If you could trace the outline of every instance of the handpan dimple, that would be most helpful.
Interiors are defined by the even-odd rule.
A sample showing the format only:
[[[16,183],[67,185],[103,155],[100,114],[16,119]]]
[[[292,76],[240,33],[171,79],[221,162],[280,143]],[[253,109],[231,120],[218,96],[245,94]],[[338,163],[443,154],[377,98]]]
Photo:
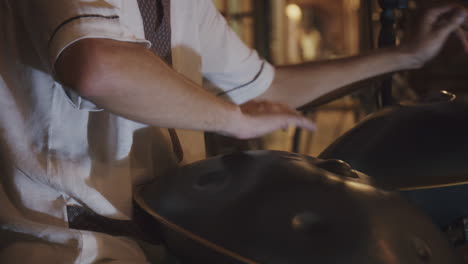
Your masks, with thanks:
[[[359,178],[359,177],[349,164],[341,160],[335,159],[330,159],[319,162],[315,165],[320,168],[328,171],[338,175],[342,175],[351,178]]]
[[[215,172],[211,172],[213,173],[202,174],[197,177],[196,178],[193,185],[194,189],[202,191],[215,191],[219,190],[223,188],[228,184],[229,178],[226,174],[222,174]]]
[[[291,225],[294,230],[298,232],[309,233],[311,233],[315,231],[319,231],[321,229],[323,230],[324,225],[323,218],[319,216],[319,215],[312,212],[303,212],[294,216],[291,221]]]

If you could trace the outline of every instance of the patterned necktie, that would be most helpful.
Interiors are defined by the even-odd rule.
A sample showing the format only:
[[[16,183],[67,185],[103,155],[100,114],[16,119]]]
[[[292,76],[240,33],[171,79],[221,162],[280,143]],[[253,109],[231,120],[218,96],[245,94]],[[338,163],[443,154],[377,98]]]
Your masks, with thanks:
[[[170,3],[170,0],[138,0],[138,3],[144,26],[145,35],[146,39],[152,43],[151,51],[157,55],[169,65],[172,66],[171,45]],[[183,161],[183,150],[176,132],[174,129],[168,129],[174,152],[179,162]]]
[[[104,233],[116,236],[127,236],[151,243],[160,243],[160,233],[158,223],[134,202],[133,221],[123,220],[117,220],[104,217],[82,207],[76,206],[67,206],[67,212],[69,227],[73,229],[85,230]],[[168,65],[172,65],[171,50],[170,4],[170,0],[138,0],[140,10],[144,24],[145,34],[146,39],[152,43],[151,51],[164,60]],[[183,152],[177,135],[174,129],[169,129],[169,131],[174,151],[180,162],[183,158]]]
[[[145,35],[146,39],[152,43],[151,50],[165,61],[168,65],[172,65],[171,50],[171,37],[170,14],[170,0],[138,0],[138,3],[144,26]]]

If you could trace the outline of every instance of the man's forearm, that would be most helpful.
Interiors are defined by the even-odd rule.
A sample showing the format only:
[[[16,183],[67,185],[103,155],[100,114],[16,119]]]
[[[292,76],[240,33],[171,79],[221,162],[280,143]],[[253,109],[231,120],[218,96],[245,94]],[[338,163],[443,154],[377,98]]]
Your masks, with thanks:
[[[163,63],[161,59],[145,48],[136,44],[108,40],[90,39],[80,41],[65,50],[60,57],[56,64],[56,71],[60,80],[71,88],[103,109],[132,120],[159,127],[174,128],[215,132],[243,139],[257,137],[288,126],[298,126],[310,129],[315,129],[314,124],[299,113],[279,104],[265,101],[261,102],[253,102],[240,106],[224,101],[195,84],[189,81]]]
[[[176,73],[162,62],[160,58],[144,48],[136,44],[118,42],[107,40],[84,40],[66,50],[57,63],[57,71],[60,77],[64,82],[86,98],[105,109],[127,118],[154,126],[223,132],[227,132],[229,123],[239,110],[236,105],[223,101]]]
[[[339,88],[358,81],[383,74],[396,71],[417,68],[422,66],[437,55],[450,35],[456,31],[460,31],[460,27],[468,17],[468,11],[457,5],[447,5],[427,10],[418,28],[411,36],[409,41],[399,47],[378,51],[365,55],[342,59],[287,67],[279,67],[276,78],[269,90],[261,96],[263,99],[277,101],[287,104],[292,107],[299,107],[334,91]],[[458,33],[461,43],[465,46],[467,41],[465,34]]]
[[[282,102],[292,107],[296,108],[313,101],[346,85],[372,77],[387,73],[405,69],[415,68],[420,66],[417,61],[411,59],[411,57],[396,49],[388,49],[364,55],[322,62],[314,62],[297,65],[283,66],[277,68],[276,76],[272,85],[266,93],[261,96],[262,99]]]

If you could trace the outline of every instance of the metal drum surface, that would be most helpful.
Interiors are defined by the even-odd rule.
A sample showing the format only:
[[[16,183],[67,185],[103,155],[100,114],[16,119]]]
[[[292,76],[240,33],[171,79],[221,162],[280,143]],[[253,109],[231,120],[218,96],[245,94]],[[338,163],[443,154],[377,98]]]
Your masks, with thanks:
[[[346,161],[354,168],[373,177],[380,184],[389,188],[395,188],[401,190],[403,194],[426,211],[440,227],[444,227],[452,223],[459,218],[468,216],[468,103],[456,100],[448,102],[393,107],[372,115],[329,146],[319,157],[326,159],[340,159]]]
[[[271,151],[252,151],[212,158],[183,167],[140,189],[136,196],[137,203],[162,224],[164,241],[173,254],[181,258],[182,263],[225,263],[308,264],[312,263],[331,264],[357,264],[430,263],[434,264],[461,263],[444,237],[424,214],[403,199],[396,193],[380,189],[372,185],[366,175],[353,170],[343,162],[331,160],[322,160],[285,152]]]

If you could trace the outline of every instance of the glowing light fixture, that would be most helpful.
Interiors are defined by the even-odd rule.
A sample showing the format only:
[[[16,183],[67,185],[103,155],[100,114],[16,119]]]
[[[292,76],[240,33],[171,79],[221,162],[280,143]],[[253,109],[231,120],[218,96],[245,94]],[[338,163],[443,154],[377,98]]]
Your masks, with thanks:
[[[301,20],[302,16],[302,11],[300,7],[296,4],[288,4],[286,8],[286,14],[288,18],[294,21],[298,21]]]

